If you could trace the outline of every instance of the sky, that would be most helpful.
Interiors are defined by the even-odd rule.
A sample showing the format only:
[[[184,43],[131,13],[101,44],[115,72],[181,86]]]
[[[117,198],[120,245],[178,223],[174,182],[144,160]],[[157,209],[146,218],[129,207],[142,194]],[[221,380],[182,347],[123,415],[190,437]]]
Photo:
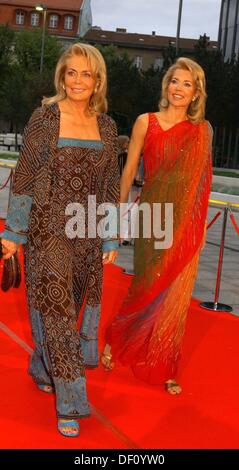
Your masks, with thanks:
[[[157,35],[172,36],[176,36],[179,0],[91,0],[92,13],[93,19],[93,26],[100,26],[102,29],[114,31],[117,27],[126,28],[128,32],[150,34],[155,30]],[[211,40],[217,40],[220,12],[221,0],[183,0],[183,4],[180,37],[197,38],[205,33],[209,36]]]

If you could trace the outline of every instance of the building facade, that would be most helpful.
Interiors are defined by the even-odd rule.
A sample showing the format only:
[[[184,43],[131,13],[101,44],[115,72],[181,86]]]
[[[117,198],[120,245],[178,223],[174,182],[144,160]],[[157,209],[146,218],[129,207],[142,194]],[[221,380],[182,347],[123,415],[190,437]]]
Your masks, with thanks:
[[[90,0],[44,0],[42,4],[46,11],[46,27],[49,34],[68,39],[83,36],[92,25],[91,7]],[[36,6],[41,4],[41,2],[36,0],[10,0],[2,1],[0,0],[0,24],[7,24],[12,28],[17,31],[24,29],[34,30],[43,27],[43,16],[42,12],[36,10]]]
[[[107,46],[112,45],[117,46],[118,52],[120,54],[127,53],[139,69],[146,70],[152,66],[157,69],[162,67],[164,59],[163,57],[164,53],[169,47],[176,48],[176,41],[175,37],[169,37],[156,35],[154,31],[150,34],[144,34],[128,33],[126,29],[122,28],[117,28],[116,31],[105,31],[98,27],[94,27],[86,33],[84,38],[87,42],[93,45],[98,45]],[[197,39],[192,39],[180,38],[179,43],[179,48],[180,54],[184,54],[193,58],[195,44],[197,43]],[[211,41],[209,48],[212,50],[217,48],[217,41]]]
[[[234,57],[238,58],[239,52],[239,0],[222,0],[220,18],[219,29],[218,42],[219,46],[223,53],[225,60],[229,60]]]

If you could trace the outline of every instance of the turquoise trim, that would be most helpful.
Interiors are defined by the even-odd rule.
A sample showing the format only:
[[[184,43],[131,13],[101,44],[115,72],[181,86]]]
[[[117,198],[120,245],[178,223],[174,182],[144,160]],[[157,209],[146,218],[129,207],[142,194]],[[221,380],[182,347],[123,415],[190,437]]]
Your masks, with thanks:
[[[27,243],[27,238],[26,233],[28,232],[29,218],[32,205],[32,197],[27,195],[17,195],[11,194],[10,202],[8,210],[6,222],[5,226],[5,230],[2,235],[2,237],[14,242],[19,243]]]
[[[67,381],[60,378],[53,378],[55,387],[56,395],[56,400],[57,414],[58,418],[65,418],[65,419],[82,417],[90,415],[90,409],[87,397],[86,385],[86,381],[85,377],[81,377],[73,381]]]
[[[99,150],[103,150],[103,145],[102,141],[96,140],[81,139],[69,138],[65,138],[63,137],[58,139],[57,147],[59,148],[67,146],[72,147],[91,148]]]
[[[19,235],[13,232],[9,231],[6,228],[4,231],[0,233],[0,238],[6,239],[7,240],[12,241],[18,244],[26,244],[27,242],[27,236],[23,235]]]
[[[80,332],[80,339],[82,352],[85,366],[88,367],[93,368],[98,366],[99,359],[98,348],[98,332],[100,313],[100,305],[90,306],[91,305],[86,305],[83,316],[83,319]]]
[[[109,252],[114,250],[114,251],[116,250],[117,251],[119,247],[118,240],[106,240],[108,241],[104,241],[102,245],[102,251],[105,252]]]

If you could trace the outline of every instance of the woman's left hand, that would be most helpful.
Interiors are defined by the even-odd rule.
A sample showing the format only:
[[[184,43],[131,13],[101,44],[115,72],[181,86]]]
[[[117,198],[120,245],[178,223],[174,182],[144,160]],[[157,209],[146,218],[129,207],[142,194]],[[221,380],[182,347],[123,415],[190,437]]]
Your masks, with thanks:
[[[118,253],[118,251],[116,250],[111,250],[113,251],[105,252],[104,252],[102,257],[103,263],[104,264],[108,264],[112,263],[116,260]]]

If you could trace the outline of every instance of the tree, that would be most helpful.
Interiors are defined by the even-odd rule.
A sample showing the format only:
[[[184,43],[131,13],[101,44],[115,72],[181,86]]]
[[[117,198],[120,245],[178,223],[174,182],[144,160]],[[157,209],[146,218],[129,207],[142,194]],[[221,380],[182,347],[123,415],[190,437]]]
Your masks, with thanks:
[[[39,74],[41,51],[41,31],[22,31],[16,34],[14,48],[9,49],[8,74],[2,77],[0,89],[0,117],[10,121],[10,125],[14,129],[16,137],[19,130],[22,130],[34,108],[40,105],[43,96],[50,96],[54,94],[54,73],[55,67],[62,50],[62,46],[57,41],[57,39],[46,35],[44,54],[44,65],[43,74]]]
[[[15,146],[17,151],[17,133],[22,129],[21,123],[25,123],[27,118],[28,112],[26,105],[26,91],[25,82],[22,75],[21,70],[18,64],[15,63],[10,66],[9,71],[9,76],[2,84],[0,92],[0,99],[1,117],[9,121],[15,133]]]
[[[98,48],[104,57],[107,67],[108,81],[108,93],[109,111],[116,121],[118,125],[119,133],[130,133],[133,122],[139,113],[139,109],[142,102],[142,97],[140,94],[142,75],[127,54],[119,55],[116,46],[111,46],[103,47],[99,46]]]
[[[39,71],[40,65],[41,54],[42,36],[42,30],[32,31],[25,30],[18,33],[16,38],[15,49],[15,53],[16,59],[18,63],[26,72],[26,73]],[[56,64],[62,51],[62,47],[58,42],[57,38],[50,36],[46,33],[45,39],[44,56],[44,69],[49,71],[55,69]]]
[[[228,95],[230,92],[230,85],[228,89],[229,68],[227,63],[225,64],[221,51],[217,50],[213,51],[209,49],[210,43],[205,33],[199,40],[195,46],[195,59],[202,67],[205,73],[206,79],[208,100],[207,98],[207,117],[214,126],[223,126],[226,124],[228,112],[228,100],[232,99]],[[226,89],[228,93],[225,93]]]
[[[11,61],[12,55],[12,51],[15,35],[14,31],[7,26],[9,25],[0,25],[0,66],[1,78],[2,80],[6,72]]]
[[[144,98],[140,100],[140,105],[139,114],[151,111],[158,111],[159,101],[161,93],[161,87],[163,74],[163,70],[157,69],[156,70],[152,67],[142,73],[142,77],[140,95]]]
[[[171,41],[169,41],[169,44],[167,48],[163,48],[162,52],[163,60],[164,58],[163,65],[163,71],[166,71],[176,60],[176,50],[175,46],[172,45]]]

